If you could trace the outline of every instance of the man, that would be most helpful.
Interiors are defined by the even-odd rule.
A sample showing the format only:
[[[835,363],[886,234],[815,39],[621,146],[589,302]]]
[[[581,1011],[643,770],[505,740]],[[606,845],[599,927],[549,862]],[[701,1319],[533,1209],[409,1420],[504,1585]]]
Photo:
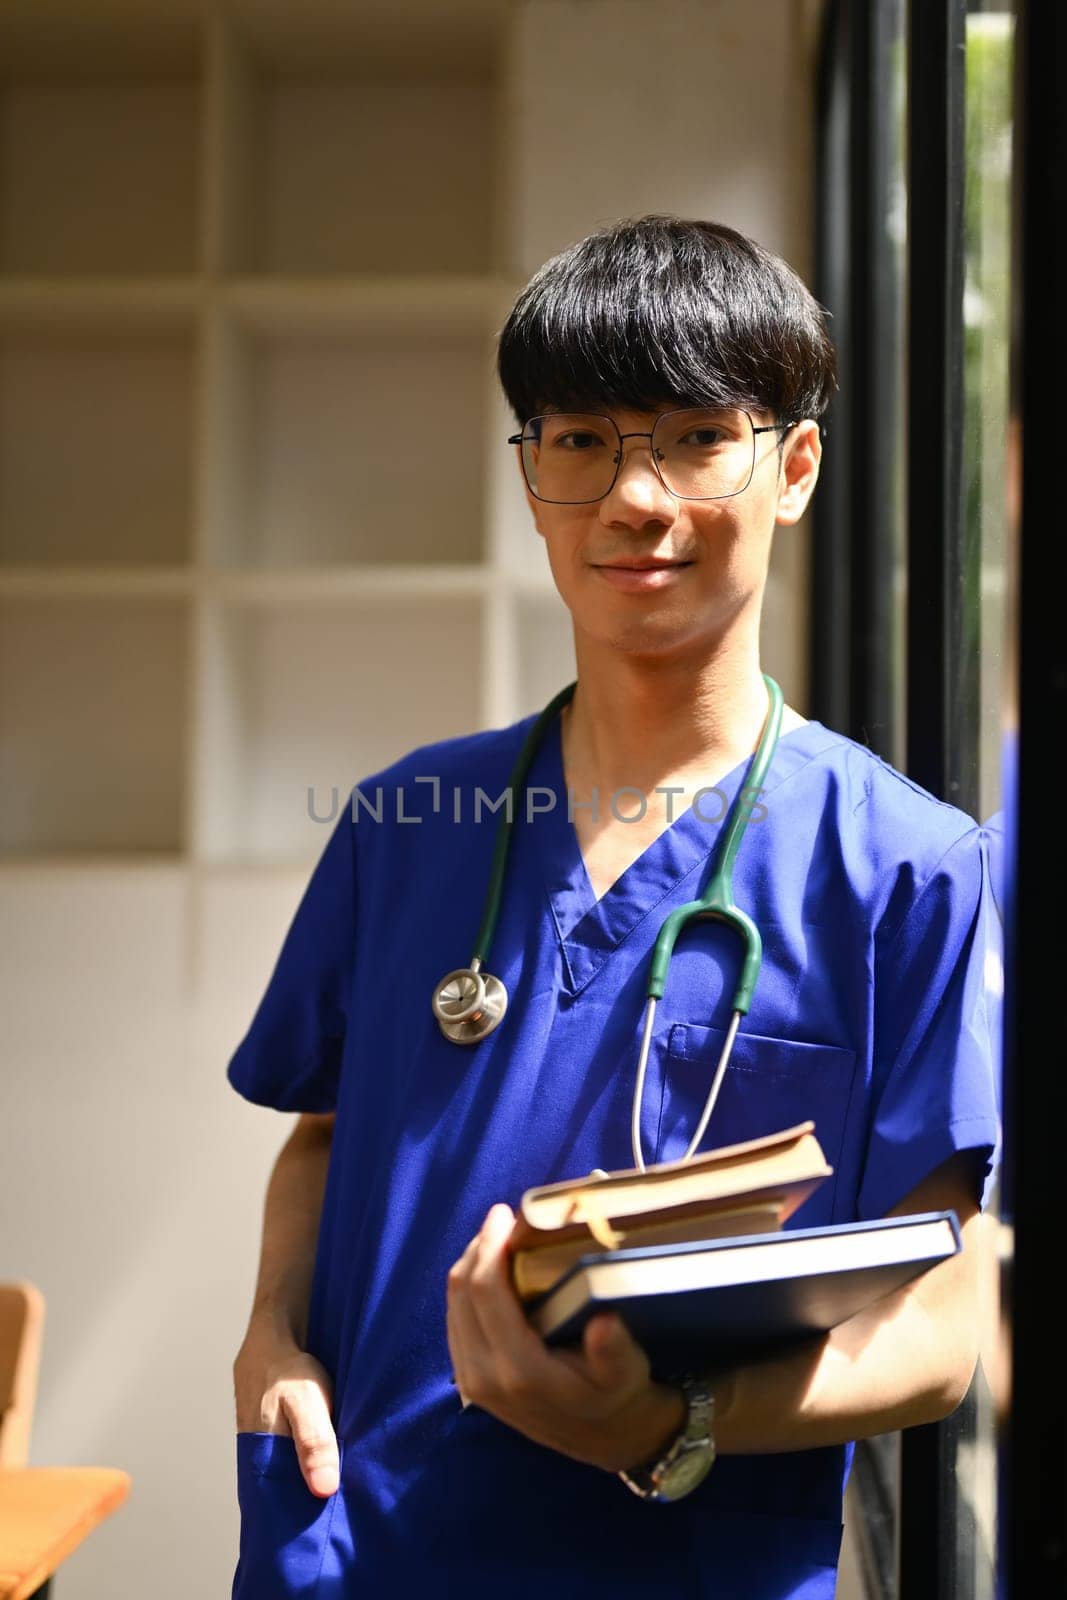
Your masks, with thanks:
[[[732,1143],[812,1119],[834,1173],[794,1217],[798,1226],[952,1207],[961,1222],[964,1252],[835,1330],[786,1355],[677,1383],[658,1380],[617,1318],[594,1319],[578,1352],[547,1350],[527,1326],[507,1273],[512,1209],[527,1186],[631,1164],[631,1098],[649,961],[662,918],[700,893],[769,712],[757,641],[773,530],[798,523],[815,488],[835,362],[821,310],[788,265],[726,227],[652,216],[600,231],[546,264],[522,293],[501,334],[498,371],[520,427],[513,446],[556,585],[574,620],[578,688],[546,728],[519,793],[496,929],[485,962],[510,997],[497,1026],[473,1046],[446,1039],[432,1008],[442,978],[476,948],[498,823],[478,802],[503,795],[532,721],[422,748],[361,782],[325,845],[252,1025],[229,1065],[231,1083],[252,1100],[302,1114],[270,1178],[256,1303],[235,1368],[242,1539],[234,1595],[375,1595],[428,1582],[445,1595],[832,1597],[851,1440],[947,1415],[963,1397],[974,1369],[978,1254],[972,1236],[996,1153],[995,1006],[985,978],[996,936],[981,830],[848,740],[786,707],[777,749],[734,868],[734,894],[763,932],[764,962],[703,1146]],[[651,1043],[639,1125],[646,1159],[679,1157],[697,1125],[728,1022],[740,951],[728,928],[704,921],[680,937]],[[666,1505],[654,1493],[694,1442],[703,1462],[689,1492]]]

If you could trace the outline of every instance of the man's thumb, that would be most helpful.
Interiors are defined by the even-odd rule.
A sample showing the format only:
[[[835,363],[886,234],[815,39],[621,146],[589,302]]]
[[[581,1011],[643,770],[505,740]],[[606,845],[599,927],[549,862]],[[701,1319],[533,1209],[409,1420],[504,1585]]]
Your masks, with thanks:
[[[324,1398],[320,1395],[316,1401],[305,1401],[298,1410],[287,1412],[301,1471],[309,1490],[318,1497],[330,1497],[339,1487],[339,1455],[337,1441]]]
[[[628,1331],[620,1318],[613,1314],[601,1314],[591,1319],[586,1327],[584,1337],[584,1352],[597,1380],[609,1387],[622,1382],[631,1375],[634,1358],[638,1351]]]

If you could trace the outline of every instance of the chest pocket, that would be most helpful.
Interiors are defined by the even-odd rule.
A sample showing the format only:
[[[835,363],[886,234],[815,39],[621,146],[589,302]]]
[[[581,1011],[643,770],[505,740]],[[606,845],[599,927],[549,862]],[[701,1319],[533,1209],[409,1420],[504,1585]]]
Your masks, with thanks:
[[[803,1208],[803,1223],[810,1227],[830,1220],[856,1062],[854,1051],[829,1045],[793,1042],[744,1032],[742,1023],[702,1145],[703,1150],[754,1139],[810,1119],[833,1175],[824,1181]],[[655,1156],[657,1162],[681,1158],[697,1124],[727,1036],[723,1029],[679,1022],[670,1028],[663,1073],[663,1087]]]

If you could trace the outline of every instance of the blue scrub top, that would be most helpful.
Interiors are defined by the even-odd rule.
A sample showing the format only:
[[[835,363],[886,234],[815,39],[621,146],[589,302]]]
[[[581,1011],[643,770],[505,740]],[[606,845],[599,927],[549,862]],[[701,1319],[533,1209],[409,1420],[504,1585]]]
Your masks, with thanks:
[[[729,1600],[833,1600],[850,1445],[763,1456],[722,1456],[696,1492],[669,1507],[639,1503],[614,1476],[536,1445],[476,1407],[462,1410],[451,1380],[445,1326],[445,1275],[497,1200],[516,1205],[527,1186],[631,1164],[630,1107],[648,968],[656,934],[667,912],[698,894],[747,762],[674,822],[597,902],[568,813],[558,718],[535,759],[517,817],[498,929],[487,967],[506,982],[511,1002],[502,1025],[477,1047],[458,1047],[442,1038],[429,1003],[439,977],[468,960],[481,920],[501,796],[531,717],[512,726],[421,748],[355,787],[331,831],[249,1029],[227,1067],[231,1084],[249,1100],[286,1111],[337,1112],[310,1308],[308,1346],[334,1377],[342,1487],[326,1502],[305,1490],[291,1439],[249,1432],[237,1438],[241,1540],[235,1598],[376,1596],[422,1582],[465,1600],[717,1595]],[[956,1150],[976,1152],[976,1184],[987,1192],[998,1149],[999,931],[981,828],[842,736],[813,721],[783,736],[734,868],[735,897],[761,927],[765,960],[703,1146],[746,1140],[812,1118],[833,1173],[795,1215],[792,1226],[880,1217]],[[698,1118],[729,1020],[740,946],[724,926],[704,921],[680,937],[652,1042],[642,1119],[647,1159],[679,1157]]]

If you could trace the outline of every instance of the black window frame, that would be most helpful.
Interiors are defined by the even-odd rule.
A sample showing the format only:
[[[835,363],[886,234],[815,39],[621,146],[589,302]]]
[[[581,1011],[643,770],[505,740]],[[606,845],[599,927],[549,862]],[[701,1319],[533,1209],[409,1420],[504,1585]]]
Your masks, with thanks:
[[[1017,538],[1018,624],[1016,797],[1007,817],[1006,841],[1010,885],[1005,1054],[1005,1152],[1002,1209],[1014,1242],[1005,1262],[1006,1325],[1010,1341],[1011,1394],[1001,1434],[998,1495],[1001,1521],[1000,1597],[1011,1600],[1067,1594],[1067,1402],[1063,1377],[1064,1334],[1050,1295],[1050,1264],[1062,1260],[1062,1228],[1057,1197],[1067,1105],[1060,995],[1067,956],[1067,923],[1055,912],[1067,887],[1067,840],[1060,789],[1049,771],[1050,740],[1067,728],[1067,645],[1062,611],[1067,590],[1067,545],[1050,519],[1049,508],[1058,508],[1062,475],[1060,453],[1048,435],[1067,363],[1063,323],[1061,219],[1067,207],[1067,17],[1064,6],[1045,0],[1020,0],[1016,8],[1015,176],[1013,303],[1013,415],[1022,442]]]

